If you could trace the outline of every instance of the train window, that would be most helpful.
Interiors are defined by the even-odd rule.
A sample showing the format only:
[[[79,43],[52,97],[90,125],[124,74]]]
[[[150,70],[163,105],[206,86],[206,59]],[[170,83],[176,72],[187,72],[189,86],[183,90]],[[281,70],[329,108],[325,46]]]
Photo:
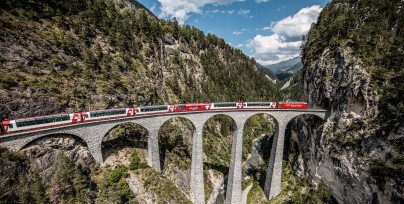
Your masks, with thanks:
[[[141,112],[146,112],[157,111],[168,110],[168,107],[166,106],[158,106],[156,107],[150,107],[140,108]]]
[[[177,108],[183,109],[187,108],[185,107],[187,106],[182,104],[177,106],[179,107]]]
[[[60,116],[53,116],[40,118],[36,118],[27,120],[16,121],[16,127],[22,127],[27,126],[38,125],[43,124],[56,122],[70,120],[70,116],[68,115],[62,115]]]
[[[27,126],[35,125],[35,120],[30,120],[28,121],[27,122]]]
[[[19,127],[23,127],[29,125],[28,122],[29,121],[16,121],[16,126]]]
[[[40,119],[35,119],[35,124],[41,124],[46,123],[45,119],[46,121],[46,118],[38,118]]]
[[[13,128],[13,124],[10,123],[8,127],[9,127],[9,129]]]
[[[215,103],[214,106],[217,107],[235,107],[236,105],[236,103]]]
[[[70,120],[70,116],[68,115],[63,115],[59,116],[54,116],[53,119],[54,122],[63,121]],[[53,120],[51,118],[48,119]]]
[[[90,116],[93,117],[97,117],[108,116],[113,115],[126,114],[126,110],[124,109],[120,110],[110,110],[95,112],[90,112]]]
[[[248,106],[269,106],[272,104],[270,103],[248,103]]]

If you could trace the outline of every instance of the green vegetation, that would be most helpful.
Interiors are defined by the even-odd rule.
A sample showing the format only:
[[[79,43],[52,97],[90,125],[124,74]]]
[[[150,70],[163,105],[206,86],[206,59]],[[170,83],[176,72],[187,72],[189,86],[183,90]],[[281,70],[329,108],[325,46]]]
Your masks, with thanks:
[[[176,203],[180,204],[184,203],[192,203],[184,194],[184,193],[177,188],[170,180],[165,177],[160,173],[150,168],[145,168],[147,169],[142,169],[135,172],[135,174],[141,175],[144,182],[144,187],[148,192],[152,192],[152,194],[158,198],[157,203],[161,204],[166,203]]]
[[[205,195],[205,199],[208,200],[211,195],[213,191],[213,184],[211,180],[209,179],[209,175],[208,170],[204,169],[203,171],[204,175],[204,185]]]
[[[112,169],[108,169],[102,173],[104,174],[97,184],[98,184],[99,191],[97,197],[97,203],[134,203],[134,196],[127,183],[126,184],[126,179],[128,176],[128,170],[126,166],[119,165]]]
[[[142,162],[137,151],[133,151],[133,152],[131,156],[131,160],[128,168],[130,169],[128,170],[135,170],[144,168],[148,167],[146,163]]]
[[[159,135],[159,141],[161,158],[163,158],[164,165],[173,165],[180,170],[186,170],[191,168],[192,141],[193,131],[193,127],[192,123],[188,120],[184,118],[176,118],[168,121],[160,128]]]
[[[404,63],[404,32],[402,28],[404,20],[402,9],[399,5],[402,5],[401,0],[388,0],[384,1],[374,0],[335,0],[323,9],[316,24],[312,28],[308,34],[303,45],[303,51],[302,53],[304,65],[308,65],[315,62],[325,49],[327,47],[334,49],[350,47],[353,51],[353,55],[361,60],[367,67],[367,71],[372,74],[371,78],[374,87],[381,95],[379,99],[379,107],[380,113],[378,117],[385,127],[386,132],[393,131],[397,123],[402,125],[404,112],[404,85],[402,81],[404,78],[404,69],[401,68]],[[339,56],[333,53],[330,60],[338,60]]]
[[[49,110],[45,113],[61,112],[60,110],[72,111],[131,106],[135,104],[154,104],[208,101],[273,100],[281,98],[276,87],[257,70],[255,61],[246,56],[238,49],[232,48],[220,38],[211,34],[206,35],[196,28],[187,25],[181,26],[175,21],[159,20],[140,4],[135,1],[131,2],[135,8],[129,6],[122,1],[104,0],[84,1],[70,0],[57,3],[47,0],[25,2],[20,0],[5,0],[0,3],[1,16],[0,21],[2,32],[0,47],[5,51],[0,56],[0,74],[4,76],[0,80],[0,89],[9,93],[5,97],[22,98],[32,99],[41,97],[54,102],[55,108]],[[161,42],[168,44],[179,42],[180,47],[163,55],[160,48],[165,46]],[[16,117],[15,113],[3,108],[0,114],[10,118]],[[192,60],[183,55],[195,56]],[[23,113],[28,117],[35,113]]]
[[[404,173],[404,157],[403,155],[399,155],[399,156],[392,158],[382,162],[378,161],[373,162],[372,166],[371,167],[371,171],[372,175],[376,176],[376,177],[379,181],[379,182],[385,178],[385,177],[396,178],[403,175]]]
[[[147,147],[147,135],[148,133],[146,129],[139,125],[132,123],[127,123],[117,126],[108,133],[103,139],[102,147],[105,158],[109,156],[112,152],[112,155],[122,148],[127,147],[133,147],[137,148],[146,149]]]
[[[283,165],[282,180],[282,185],[280,194],[269,201],[264,200],[264,195],[262,184],[255,182],[249,193],[248,198],[248,204],[261,203],[265,203],[269,204],[276,203],[304,204],[313,203],[319,203],[317,204],[325,203],[329,204],[338,202],[333,198],[331,190],[324,182],[320,182],[317,186],[313,183],[312,183],[310,179],[305,177],[301,178],[296,178],[293,173],[291,162],[286,163],[285,160]],[[289,160],[292,159],[293,155],[289,156]]]
[[[342,147],[346,148],[361,149],[361,139],[357,138],[357,139],[353,137],[353,133],[349,131],[345,131],[345,132],[336,133],[336,140],[334,140],[342,146]]]
[[[49,187],[48,191],[49,201],[53,203],[68,203],[73,202],[77,203],[88,202],[91,200],[90,189],[90,184],[91,186],[89,175],[82,169],[76,167],[72,160],[63,153],[58,154],[58,158],[53,166],[54,172],[50,180]]]
[[[232,140],[233,136],[232,134],[234,130],[234,123],[233,119],[227,116],[223,115],[216,115],[207,121],[203,130],[203,149],[207,156],[206,162],[212,165],[228,167],[230,163],[231,151]]]
[[[22,163],[26,160],[25,156],[18,152],[10,151],[5,148],[1,147],[0,148],[0,158],[8,161]]]
[[[48,199],[45,194],[46,189],[47,188],[43,185],[42,180],[36,172],[31,172],[28,177],[28,181],[21,182],[22,184],[18,192],[19,202],[20,203],[44,203],[48,202]]]
[[[76,166],[70,158],[63,153],[58,154],[54,164],[51,166],[53,174],[50,177],[48,182],[44,182],[41,178],[38,172],[31,171],[29,166],[25,165],[29,162],[25,156],[21,156],[21,154],[12,152],[1,148],[0,150],[2,158],[0,158],[9,169],[4,169],[11,174],[16,174],[18,177],[18,181],[13,181],[12,177],[10,181],[12,185],[7,188],[7,192],[0,196],[0,203],[84,203],[90,202],[95,197],[90,193],[93,184],[90,178],[89,169],[80,166]],[[14,175],[6,175],[10,177]]]
[[[252,178],[250,178],[246,180],[243,180],[242,185],[242,190],[246,189],[246,188],[252,184],[254,184],[254,179]]]
[[[252,149],[252,143],[254,139],[259,137],[264,134],[269,135],[273,133],[274,129],[273,125],[277,125],[268,121],[269,117],[271,117],[271,116],[264,114],[257,114],[259,115],[255,115],[248,120],[247,121],[244,127],[243,138],[243,160],[247,159],[247,155],[251,153]]]
[[[302,80],[302,70],[300,70],[298,71],[293,73],[293,74],[291,77],[290,86],[280,91],[281,92],[283,96],[283,100],[298,101],[302,101],[302,100],[304,97],[304,92],[302,91],[303,87]],[[279,85],[278,88],[282,88],[282,86],[287,82],[285,81]]]

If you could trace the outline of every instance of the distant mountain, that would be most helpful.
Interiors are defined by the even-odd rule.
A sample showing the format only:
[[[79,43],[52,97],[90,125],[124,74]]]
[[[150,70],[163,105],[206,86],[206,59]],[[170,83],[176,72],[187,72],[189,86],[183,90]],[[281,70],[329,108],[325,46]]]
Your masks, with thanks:
[[[299,63],[301,64],[301,60],[300,57],[296,57],[294,58],[277,63],[275,64],[265,66],[270,69],[272,72],[277,73],[282,72],[280,71],[288,69],[294,66]]]
[[[276,64],[270,65],[265,66],[266,70],[275,75],[275,77],[272,77],[267,74],[271,79],[275,79],[276,77],[277,82],[288,80],[294,73],[302,69],[303,67],[300,57],[296,57],[296,58],[291,59],[280,62]]]
[[[274,72],[273,72],[265,66],[257,63],[257,65],[256,65],[258,70],[271,80],[275,85],[279,80]]]
[[[293,65],[293,66],[288,68],[284,68],[280,70],[276,73],[276,77],[281,81],[287,80],[288,79],[295,73],[303,68],[303,64],[300,62],[296,63],[298,64]]]

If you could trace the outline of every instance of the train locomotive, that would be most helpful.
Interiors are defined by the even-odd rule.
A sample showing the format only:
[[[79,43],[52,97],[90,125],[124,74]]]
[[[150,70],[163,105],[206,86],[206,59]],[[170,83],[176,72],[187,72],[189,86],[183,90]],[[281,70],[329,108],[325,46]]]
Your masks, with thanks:
[[[257,110],[280,109],[307,109],[309,105],[305,102],[221,102],[219,103],[202,103],[182,104],[170,105],[148,106],[133,107],[113,109],[71,113],[42,116],[36,117],[22,118],[11,120],[5,120],[0,122],[0,134],[7,134],[19,132],[50,128],[61,126],[71,125],[79,123],[93,122],[98,121],[129,117],[140,117],[150,115],[161,115],[173,113],[209,111],[228,111],[237,109],[244,110]]]

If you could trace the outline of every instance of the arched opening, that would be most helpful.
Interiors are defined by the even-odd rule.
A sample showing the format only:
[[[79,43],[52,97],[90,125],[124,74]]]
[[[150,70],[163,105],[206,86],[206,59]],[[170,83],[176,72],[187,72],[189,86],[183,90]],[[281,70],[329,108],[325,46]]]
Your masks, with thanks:
[[[258,113],[249,118],[244,125],[243,136],[243,183],[242,187],[244,199],[246,199],[249,194],[251,203],[261,203],[265,201],[264,190],[266,175],[268,168],[268,162],[270,157],[273,140],[278,125],[276,119],[271,116],[271,115],[263,113]]]
[[[318,202],[329,203],[336,203],[335,199],[332,196],[331,190],[322,181],[316,181],[317,185],[311,181],[311,176],[316,174],[316,166],[319,162],[314,159],[323,156],[319,149],[314,147],[316,143],[319,144],[323,130],[323,126],[324,120],[317,115],[309,114],[302,114],[290,120],[286,127],[283,152],[282,179],[282,186],[280,194],[285,195],[286,196],[277,197],[276,200],[282,203],[287,201],[296,202],[303,201],[310,203]]]
[[[27,175],[20,175],[19,179],[20,184],[19,189],[23,189],[24,197],[31,199],[25,202],[36,202],[45,203],[50,202],[59,203],[68,200],[76,200],[82,202],[90,202],[96,198],[96,194],[89,192],[96,192],[95,183],[91,176],[93,169],[97,166],[84,140],[77,136],[69,134],[59,133],[48,135],[35,139],[23,147],[20,151],[25,155],[28,160],[26,169]],[[32,197],[29,196],[36,195]]]
[[[293,165],[290,166],[296,175],[303,175],[307,173],[307,164],[305,164],[303,160],[308,159],[310,155],[314,155],[316,150],[312,147],[320,138],[322,132],[324,121],[323,119],[316,115],[310,114],[304,114],[295,117],[290,120],[286,127],[283,154],[283,159],[286,163],[286,165]]]
[[[81,138],[75,135],[69,134],[59,133],[61,134],[55,133],[57,134],[46,135],[36,139],[30,142],[23,147],[20,151],[22,152],[30,158],[36,158],[36,162],[44,164],[43,162],[51,164],[57,156],[59,152],[63,152],[66,154],[78,165],[93,166],[95,162],[89,150],[85,141]]]
[[[227,186],[227,179],[229,171],[232,149],[232,141],[237,128],[234,119],[227,115],[223,114],[219,114],[213,116],[206,121],[203,128],[203,140],[204,162],[204,174],[205,192],[205,196],[207,203],[224,203]]]
[[[160,127],[159,132],[159,144],[160,160],[162,171],[164,176],[174,183],[176,187],[186,195],[191,201],[190,192],[191,169],[192,157],[192,148],[193,134],[195,130],[193,123],[189,120],[185,118],[181,117],[175,117],[177,118],[172,118],[164,122],[164,124]]]
[[[146,163],[147,153],[147,139],[148,131],[143,127],[135,123],[124,123],[116,126],[110,129],[107,134],[103,137],[102,142],[102,153],[104,160],[104,165],[112,165],[118,164],[129,165],[133,156],[139,157],[142,163]]]

